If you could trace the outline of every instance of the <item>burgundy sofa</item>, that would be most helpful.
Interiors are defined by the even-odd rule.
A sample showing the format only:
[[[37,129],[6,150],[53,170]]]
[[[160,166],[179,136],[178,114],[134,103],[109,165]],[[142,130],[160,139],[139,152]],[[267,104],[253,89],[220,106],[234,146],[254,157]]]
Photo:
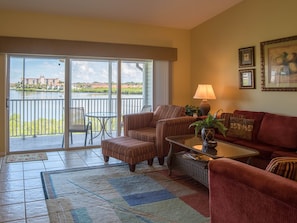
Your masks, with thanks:
[[[297,218],[297,182],[269,172],[237,161],[225,158],[209,161],[209,188],[210,210],[210,215],[211,223],[272,223],[296,222]]]
[[[248,147],[259,151],[259,156],[253,157],[250,164],[264,170],[272,158],[282,156],[286,156],[297,157],[297,117],[280,115],[264,112],[246,111],[240,110],[236,110],[232,113],[222,113],[221,116],[225,120],[224,124],[229,129],[225,138],[222,134],[216,134],[216,138],[222,140]],[[237,135],[231,134],[232,130],[236,133],[241,132],[235,128],[240,128],[246,130],[251,130],[245,134],[241,134]],[[237,121],[236,120],[241,122],[233,124]],[[245,123],[241,121],[245,119]],[[233,129],[234,125],[235,129]]]

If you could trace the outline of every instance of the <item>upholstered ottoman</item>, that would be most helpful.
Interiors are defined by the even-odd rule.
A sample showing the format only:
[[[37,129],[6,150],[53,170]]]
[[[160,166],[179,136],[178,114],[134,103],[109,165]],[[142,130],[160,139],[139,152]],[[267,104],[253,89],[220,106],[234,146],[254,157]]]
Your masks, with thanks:
[[[155,143],[142,141],[128,137],[119,137],[111,139],[102,140],[101,147],[102,145],[102,153],[104,157],[104,161],[108,163],[110,157],[116,158],[129,164],[129,168],[131,172],[135,172],[135,167],[137,163],[147,160],[149,165],[151,166],[153,162],[153,159],[156,155],[156,150],[154,144]]]

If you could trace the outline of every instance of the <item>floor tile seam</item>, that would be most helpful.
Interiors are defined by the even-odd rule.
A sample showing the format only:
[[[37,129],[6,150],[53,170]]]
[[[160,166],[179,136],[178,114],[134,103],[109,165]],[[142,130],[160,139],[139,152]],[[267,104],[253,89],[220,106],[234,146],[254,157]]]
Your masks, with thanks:
[[[82,152],[83,150],[80,150],[80,152],[79,151],[77,153],[80,158],[84,159],[86,157],[81,155],[81,153],[80,152]],[[97,158],[97,157],[99,158],[98,154],[94,152],[91,148],[89,151],[91,151],[92,154],[94,154],[95,156],[94,158]],[[86,150],[87,151],[87,150]],[[93,157],[92,158],[93,158]]]
[[[40,179],[40,176],[36,177],[24,178],[24,181],[27,181]],[[40,174],[39,173],[39,175],[40,175]]]
[[[11,193],[20,191],[24,191],[26,189],[22,188],[24,189],[20,189],[5,191],[0,191],[0,195],[2,193]],[[1,199],[1,198],[0,197],[0,199]]]
[[[0,180],[0,183],[3,182],[18,181],[24,180],[24,177],[21,178],[11,178],[13,179],[9,178],[11,179],[6,179]]]
[[[24,174],[24,180],[33,179],[31,178],[35,179],[33,178],[39,178],[41,172],[45,171],[45,169],[41,169],[43,170],[39,170],[35,171],[35,170],[31,172],[32,171],[25,171]]]
[[[56,169],[65,168],[65,164],[62,160],[61,165],[59,165],[49,166],[51,165],[47,166],[45,164],[45,171],[48,171],[52,169]]]
[[[34,172],[43,171],[45,168],[44,164],[42,168],[34,169],[36,168],[32,169],[26,169],[25,168],[24,173],[27,172]]]
[[[60,162],[61,160],[65,166],[65,160],[67,160],[63,158],[61,152],[60,154],[60,150],[58,153],[60,158]],[[66,153],[70,151],[68,151],[64,150],[66,151],[62,151]],[[65,155],[65,154],[64,153],[64,155]]]
[[[0,202],[0,210],[1,208],[2,207],[6,206],[15,205],[24,204],[25,206],[25,198],[23,202],[7,203],[1,204]],[[1,214],[1,210],[0,211]]]
[[[65,162],[72,160],[78,160],[82,161],[86,166],[88,164],[77,154],[79,158],[72,158],[66,159],[62,159],[62,161],[65,166],[66,167],[67,167],[67,163]]]
[[[12,218],[14,219],[10,219],[7,221],[4,222],[7,223],[13,222],[13,223],[17,222],[22,221],[26,222],[26,218],[24,214],[24,218],[14,218],[16,219]],[[1,221],[1,216],[0,219]],[[25,205],[24,208],[25,209]],[[23,211],[25,212],[25,210]]]
[[[88,165],[85,160],[81,159],[86,166],[88,166]]]
[[[46,168],[44,160],[42,160],[43,166],[44,168],[44,172],[46,169]]]
[[[68,167],[68,166],[67,162],[71,161],[69,159],[67,160],[62,160],[64,167],[64,169]],[[72,158],[72,160],[73,160],[73,159]]]
[[[27,208],[26,204],[31,203],[33,202],[26,202],[25,205],[25,217],[26,223],[28,219],[32,219],[41,217],[46,216],[48,217],[48,209],[47,211],[46,209],[47,213],[40,213],[36,215],[32,216],[30,216],[27,210]]]
[[[2,166],[4,167],[0,170],[0,176],[1,174],[1,173],[14,172],[20,172],[24,171],[24,169],[23,164],[21,168],[21,169],[14,170],[10,170],[8,169],[9,167],[8,166],[12,164],[6,163]]]

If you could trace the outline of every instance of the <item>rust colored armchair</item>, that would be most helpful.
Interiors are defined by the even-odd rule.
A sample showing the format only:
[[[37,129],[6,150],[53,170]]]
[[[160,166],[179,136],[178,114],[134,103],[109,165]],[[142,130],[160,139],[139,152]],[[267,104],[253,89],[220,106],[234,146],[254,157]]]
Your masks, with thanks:
[[[124,115],[123,119],[124,123],[124,135],[132,138],[144,141],[154,142],[159,162],[162,166],[164,163],[164,158],[168,155],[169,149],[169,143],[164,139],[168,136],[180,135],[189,134],[194,134],[194,129],[189,127],[190,124],[195,121],[195,118],[185,115],[185,108],[180,106],[172,105],[159,105],[154,112],[140,113],[134,114]]]

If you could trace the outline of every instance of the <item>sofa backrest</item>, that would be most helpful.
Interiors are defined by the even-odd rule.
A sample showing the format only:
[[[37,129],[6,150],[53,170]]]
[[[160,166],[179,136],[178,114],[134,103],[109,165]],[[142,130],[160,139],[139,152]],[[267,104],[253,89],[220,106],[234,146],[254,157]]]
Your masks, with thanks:
[[[158,120],[172,118],[184,116],[186,115],[185,112],[185,107],[174,105],[159,105],[154,112],[152,122],[151,120],[150,126],[152,127],[156,127],[156,123]]]
[[[290,149],[292,149],[296,150],[297,148],[297,117],[289,116],[278,115],[276,114],[266,113],[263,118],[259,131],[258,136],[258,140],[261,142]]]
[[[272,223],[296,222],[297,216],[297,183],[293,181],[241,162],[225,158],[211,160],[208,165],[209,177],[210,215],[211,223],[223,223],[238,222],[242,223],[261,222]]]

